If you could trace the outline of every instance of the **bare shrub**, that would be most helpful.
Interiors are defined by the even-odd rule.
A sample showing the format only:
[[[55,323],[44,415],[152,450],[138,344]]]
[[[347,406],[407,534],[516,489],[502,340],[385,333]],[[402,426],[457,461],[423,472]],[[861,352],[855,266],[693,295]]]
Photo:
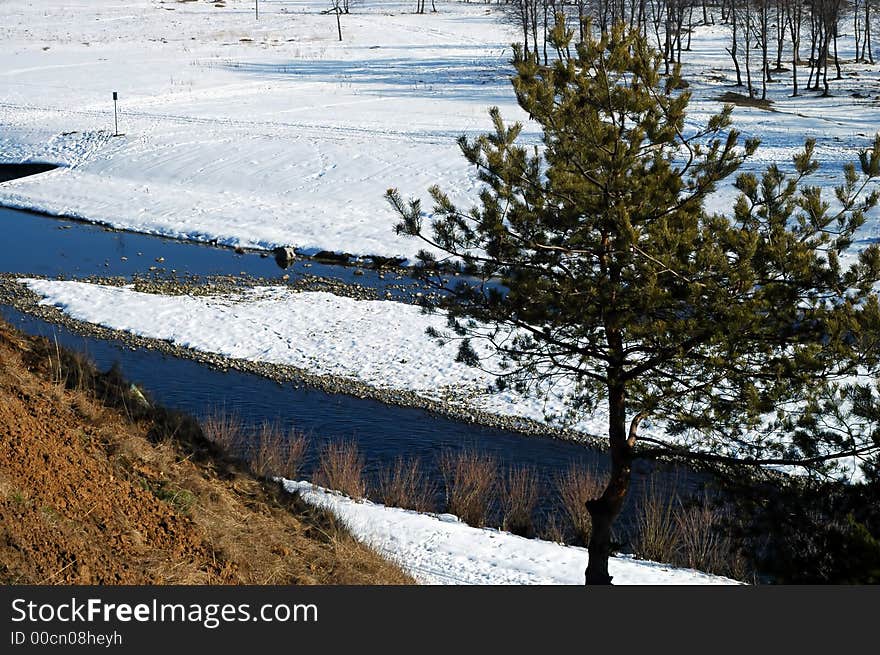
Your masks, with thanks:
[[[706,495],[700,503],[695,503],[680,507],[675,516],[680,548],[680,556],[678,564],[706,572],[743,579],[748,575],[744,559],[724,527],[727,516],[724,510],[713,505],[710,497]]]
[[[496,483],[497,464],[494,457],[468,449],[459,452],[445,451],[440,458],[439,465],[445,482],[447,511],[457,516],[466,523],[475,527],[483,527],[487,520]]]
[[[636,531],[634,547],[636,555],[641,558],[658,562],[673,563],[678,562],[679,538],[677,516],[680,509],[680,501],[676,492],[665,485],[659,485],[653,476],[643,488],[641,507],[636,520]]]
[[[318,485],[341,492],[355,499],[363,499],[366,495],[366,484],[364,474],[364,460],[355,442],[350,441],[329,444],[322,450],[320,459],[315,477],[315,481]]]
[[[307,447],[307,440],[304,434],[291,430],[286,436],[278,424],[264,423],[261,427],[258,435],[256,447],[249,459],[252,470],[259,476],[266,477],[277,476],[293,480],[297,479]]]
[[[597,498],[601,495],[605,485],[604,478],[595,467],[582,467],[572,463],[567,470],[556,478],[555,485],[561,501],[566,521],[576,542],[580,544],[588,544],[591,533],[591,520],[586,507],[587,501]]]
[[[378,496],[380,501],[387,506],[399,507],[422,512],[430,512],[435,510],[435,500],[437,492],[437,486],[428,480],[422,471],[420,461],[416,458],[406,459],[402,457],[397,457],[394,463],[380,472],[378,480]]]
[[[502,482],[501,506],[502,510],[502,529],[521,536],[530,537],[534,535],[534,519],[533,515],[538,499],[538,484],[534,471],[527,467],[518,467],[509,469]]]
[[[210,441],[216,444],[230,455],[237,455],[245,442],[243,424],[235,413],[217,412],[203,419],[201,426],[204,436]]]
[[[566,531],[557,514],[554,511],[546,516],[539,534],[540,539],[557,543],[565,543],[566,535]]]

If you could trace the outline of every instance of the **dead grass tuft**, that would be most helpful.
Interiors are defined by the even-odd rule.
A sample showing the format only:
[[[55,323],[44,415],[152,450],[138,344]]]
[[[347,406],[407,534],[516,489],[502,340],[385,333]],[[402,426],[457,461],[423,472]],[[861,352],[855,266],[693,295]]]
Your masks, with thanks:
[[[391,465],[380,472],[378,480],[378,499],[387,506],[399,507],[422,512],[432,512],[436,510],[436,498],[438,491],[436,485],[430,482],[422,471],[420,461],[416,458],[397,457]]]
[[[599,473],[597,468],[584,467],[573,464],[555,479],[555,486],[561,502],[568,531],[572,536],[575,543],[582,545],[588,544],[591,533],[591,519],[586,507],[587,501],[600,497],[606,483],[603,476]]]
[[[651,477],[644,486],[641,499],[640,510],[636,522],[636,533],[634,547],[635,552],[640,558],[667,563],[674,563],[677,558],[679,547],[679,537],[676,516],[680,506],[680,499],[674,488],[659,483],[655,477]]]
[[[240,419],[235,413],[218,412],[204,418],[201,424],[202,430],[206,438],[230,454],[239,454],[245,442],[244,429]]]
[[[487,522],[496,485],[497,462],[494,457],[469,449],[456,452],[446,451],[441,454],[439,464],[445,484],[447,511],[455,515],[473,527],[483,527]]]
[[[502,529],[521,536],[530,537],[534,536],[534,513],[538,500],[538,482],[534,471],[527,467],[516,467],[508,470],[502,482],[501,502],[502,516]]]
[[[291,430],[285,435],[278,424],[264,423],[258,432],[256,447],[249,458],[250,465],[255,474],[261,477],[280,477],[292,480],[297,480],[307,448],[307,439],[304,434]]]
[[[318,468],[315,474],[315,483],[326,488],[339,491],[354,499],[361,499],[366,497],[367,491],[364,473],[364,459],[354,441],[341,441],[327,444],[321,453]]]

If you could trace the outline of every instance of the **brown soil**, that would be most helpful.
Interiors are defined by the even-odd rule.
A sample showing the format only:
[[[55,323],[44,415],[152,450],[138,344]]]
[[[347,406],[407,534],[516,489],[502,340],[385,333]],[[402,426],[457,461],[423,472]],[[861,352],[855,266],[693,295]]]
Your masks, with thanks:
[[[770,111],[776,111],[772,106],[771,100],[757,98],[730,91],[726,91],[715,98],[722,102],[739,106],[753,107]]]
[[[191,418],[145,405],[117,373],[100,374],[86,362],[44,340],[26,337],[0,322],[0,584],[388,584],[413,582],[397,567],[353,539],[332,517],[311,508],[270,481],[259,480],[204,439],[199,426]]]

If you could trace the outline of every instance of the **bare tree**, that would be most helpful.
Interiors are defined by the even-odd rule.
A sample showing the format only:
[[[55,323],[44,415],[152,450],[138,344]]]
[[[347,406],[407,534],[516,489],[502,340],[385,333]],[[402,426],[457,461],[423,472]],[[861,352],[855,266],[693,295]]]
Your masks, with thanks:
[[[797,72],[800,58],[800,52],[801,30],[803,25],[804,15],[804,4],[797,0],[789,0],[785,5],[785,14],[792,42],[792,97],[799,96]]]

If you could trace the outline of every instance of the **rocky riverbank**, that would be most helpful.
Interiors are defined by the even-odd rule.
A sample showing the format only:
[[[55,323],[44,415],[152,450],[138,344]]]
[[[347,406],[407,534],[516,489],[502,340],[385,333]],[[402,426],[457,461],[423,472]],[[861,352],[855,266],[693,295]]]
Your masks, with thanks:
[[[0,279],[0,304],[8,305],[20,311],[86,336],[122,342],[131,349],[141,348],[192,360],[218,370],[232,369],[262,376],[278,382],[309,386],[329,393],[336,393],[377,400],[385,403],[427,410],[456,420],[538,436],[547,436],[577,441],[593,447],[602,447],[602,439],[569,429],[548,425],[527,419],[488,413],[465,405],[460,397],[430,399],[409,391],[380,389],[349,378],[332,375],[318,375],[293,366],[233,358],[183,347],[164,340],[148,338],[71,318],[58,308],[40,304],[41,297],[17,281],[15,275],[1,274]],[[134,279],[115,277],[93,277],[83,281],[114,286],[133,285],[139,292],[169,295],[211,295],[234,296],[251,287],[284,284],[298,291],[324,291],[360,300],[381,300],[376,289],[315,276],[302,276],[295,279],[259,278],[244,276],[179,276],[172,274],[137,275]],[[425,298],[421,291],[411,291],[411,303],[423,302]]]

